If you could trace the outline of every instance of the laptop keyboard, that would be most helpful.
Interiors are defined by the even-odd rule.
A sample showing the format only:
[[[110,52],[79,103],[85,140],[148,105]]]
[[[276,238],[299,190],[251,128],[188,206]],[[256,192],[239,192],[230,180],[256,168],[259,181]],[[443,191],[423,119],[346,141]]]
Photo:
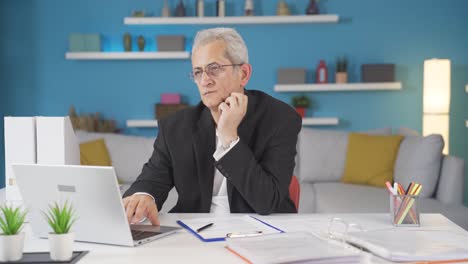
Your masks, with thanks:
[[[134,240],[136,241],[144,239],[160,234],[160,232],[141,231],[135,230],[131,230],[131,232],[133,239]]]

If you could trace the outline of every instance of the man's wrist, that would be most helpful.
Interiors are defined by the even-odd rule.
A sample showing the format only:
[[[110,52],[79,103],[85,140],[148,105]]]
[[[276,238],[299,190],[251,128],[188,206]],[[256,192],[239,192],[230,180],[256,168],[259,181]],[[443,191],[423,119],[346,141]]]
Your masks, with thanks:
[[[232,143],[235,142],[238,138],[238,136],[236,135],[232,135],[234,136],[231,136],[223,138],[221,144],[222,142],[222,147],[225,149],[229,148]]]

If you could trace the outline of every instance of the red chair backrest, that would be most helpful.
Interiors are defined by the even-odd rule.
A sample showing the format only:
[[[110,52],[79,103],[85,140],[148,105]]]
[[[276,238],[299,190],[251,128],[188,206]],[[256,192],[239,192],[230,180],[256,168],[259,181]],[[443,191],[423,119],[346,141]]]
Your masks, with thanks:
[[[295,205],[297,211],[299,206],[300,192],[300,187],[299,182],[296,176],[292,176],[292,178],[289,187],[289,191],[290,197]]]

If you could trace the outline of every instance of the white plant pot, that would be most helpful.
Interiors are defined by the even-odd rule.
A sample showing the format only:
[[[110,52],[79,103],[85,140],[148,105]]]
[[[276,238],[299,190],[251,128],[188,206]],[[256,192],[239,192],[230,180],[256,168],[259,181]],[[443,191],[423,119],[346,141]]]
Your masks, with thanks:
[[[25,233],[18,233],[20,234],[12,235],[7,235],[1,234],[0,237],[0,261],[4,262],[9,261],[17,261],[21,259],[23,254],[24,243]]]
[[[71,259],[73,251],[74,233],[62,234],[49,233],[48,236],[50,248],[50,256],[52,260],[59,261],[67,261]]]

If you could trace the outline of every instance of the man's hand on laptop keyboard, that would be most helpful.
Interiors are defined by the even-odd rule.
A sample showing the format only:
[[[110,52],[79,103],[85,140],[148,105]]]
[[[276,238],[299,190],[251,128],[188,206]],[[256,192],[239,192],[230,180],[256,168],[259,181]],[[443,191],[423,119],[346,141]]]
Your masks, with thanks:
[[[144,194],[134,194],[123,199],[124,207],[127,215],[128,221],[132,224],[139,223],[144,217],[148,218],[153,225],[161,225],[158,216],[158,210],[156,205],[152,197],[148,195]]]

